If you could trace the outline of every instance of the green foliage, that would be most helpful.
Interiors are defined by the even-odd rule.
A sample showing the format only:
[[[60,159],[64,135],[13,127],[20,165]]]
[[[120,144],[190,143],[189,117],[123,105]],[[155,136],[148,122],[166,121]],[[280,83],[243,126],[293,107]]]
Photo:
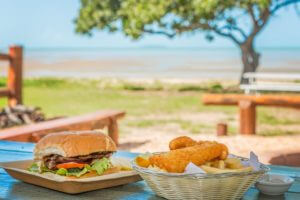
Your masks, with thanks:
[[[36,78],[32,79],[27,79],[24,81],[24,85],[28,86],[32,86],[39,85],[41,87],[48,87],[46,88],[53,87],[59,87],[63,86],[68,83],[65,79],[50,78]]]
[[[249,7],[255,8],[258,13],[269,8],[277,2],[276,0],[216,0],[130,0],[81,0],[81,7],[79,15],[75,21],[77,26],[75,31],[85,34],[92,34],[92,30],[96,28],[113,32],[118,30],[122,30],[124,34],[136,39],[140,37],[147,32],[164,34],[170,37],[183,32],[199,30],[199,29],[211,31],[220,24],[233,26],[237,24],[236,10],[240,10],[244,13],[248,13]],[[213,38],[210,34],[207,38],[211,40]]]

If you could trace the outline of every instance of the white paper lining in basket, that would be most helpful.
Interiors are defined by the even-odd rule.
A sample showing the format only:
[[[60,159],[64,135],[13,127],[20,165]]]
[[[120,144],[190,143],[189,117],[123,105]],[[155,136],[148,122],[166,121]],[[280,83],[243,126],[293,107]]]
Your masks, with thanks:
[[[251,151],[249,160],[245,161],[242,161],[243,166],[247,167],[250,166],[252,167],[254,171],[258,171],[260,169],[260,165],[261,165],[259,162],[258,157],[255,153]],[[186,166],[184,174],[193,174],[206,173],[206,172],[196,165],[191,162]],[[235,157],[231,155],[230,155],[227,157]]]

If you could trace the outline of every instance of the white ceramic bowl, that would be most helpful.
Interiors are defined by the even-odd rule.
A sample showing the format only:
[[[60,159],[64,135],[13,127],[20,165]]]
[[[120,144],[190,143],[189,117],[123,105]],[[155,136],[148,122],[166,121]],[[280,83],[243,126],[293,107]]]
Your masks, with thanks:
[[[294,179],[287,176],[280,175],[276,174],[267,174],[258,180],[258,181],[255,185],[263,194],[272,195],[280,195],[286,192],[290,187],[294,181]]]

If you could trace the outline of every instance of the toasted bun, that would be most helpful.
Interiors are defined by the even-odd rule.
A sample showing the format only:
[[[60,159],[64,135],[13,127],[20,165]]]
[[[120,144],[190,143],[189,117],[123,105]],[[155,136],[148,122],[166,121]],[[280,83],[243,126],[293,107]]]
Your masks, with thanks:
[[[116,146],[112,139],[108,136],[98,131],[81,131],[77,132],[72,131],[68,132],[63,132],[50,134],[41,139],[36,145],[34,151],[34,160],[41,160],[45,156],[49,155],[54,154],[60,155],[64,157],[68,157],[81,156],[88,155],[92,153],[99,152],[112,151],[112,152],[116,151]]]

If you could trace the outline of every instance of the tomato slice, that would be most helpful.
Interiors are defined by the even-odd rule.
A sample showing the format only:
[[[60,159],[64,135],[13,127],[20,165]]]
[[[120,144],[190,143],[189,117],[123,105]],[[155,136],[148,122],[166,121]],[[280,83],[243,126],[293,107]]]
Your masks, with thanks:
[[[84,168],[85,164],[72,162],[67,162],[69,163],[62,163],[55,166],[59,169],[62,168],[68,169],[71,168]]]

